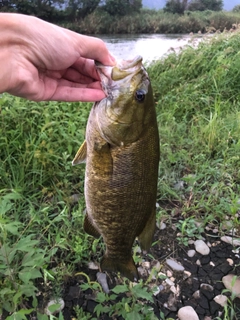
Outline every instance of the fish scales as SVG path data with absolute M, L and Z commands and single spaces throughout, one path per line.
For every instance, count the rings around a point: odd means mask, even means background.
M 125 276 L 132 280 L 138 277 L 137 270 L 132 258 L 132 247 L 135 237 L 139 238 L 140 246 L 146 250 L 150 247 L 155 227 L 155 211 L 157 188 L 159 153 L 159 142 L 156 116 L 151 86 L 146 72 L 141 65 L 142 59 L 138 57 L 135 60 L 136 71 L 131 67 L 127 81 L 131 83 L 126 89 L 126 83 L 120 82 L 126 79 L 126 75 L 121 80 L 121 67 L 118 73 L 119 78 L 112 86 L 116 100 L 107 97 L 100 102 L 95 104 L 90 113 L 86 131 L 86 155 L 85 194 L 87 213 L 84 225 L 85 231 L 94 236 L 102 236 L 106 247 L 106 251 L 101 262 L 101 269 L 108 271 L 119 271 Z M 141 96 L 141 89 L 144 93 L 144 101 L 135 103 L 137 93 Z M 78 163 L 78 155 L 72 163 Z M 112 71 L 110 81 L 114 77 Z M 129 118 L 125 115 L 128 111 Z M 128 63 L 134 65 L 134 61 Z M 129 65 L 126 61 L 124 66 Z M 124 72 L 129 70 L 125 67 Z M 100 72 L 101 77 L 106 80 Z M 114 109 L 114 103 L 117 104 Z

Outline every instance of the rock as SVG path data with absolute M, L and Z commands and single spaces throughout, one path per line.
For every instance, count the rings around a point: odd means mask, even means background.
M 143 263 L 142 261 L 142 266 L 147 269 L 150 269 L 151 266 L 149 261 L 144 261 Z
M 91 260 L 88 264 L 88 268 L 94 270 L 98 270 L 99 268 L 99 266 L 93 262 Z
M 193 250 L 188 250 L 187 254 L 189 257 L 193 257 L 196 253 L 196 251 L 192 249 Z
M 57 298 L 59 299 L 50 300 L 45 309 L 45 313 L 50 316 L 51 315 L 57 314 L 58 313 L 62 310 L 64 309 L 65 305 L 64 300 L 61 298 Z
M 161 222 L 159 226 L 159 229 L 162 230 L 166 229 L 166 224 L 163 222 Z
M 168 279 L 165 279 L 165 283 L 169 285 L 170 287 L 173 286 L 174 286 L 174 281 L 173 283 L 170 279 L 166 278 Z
M 203 240 L 196 240 L 194 243 L 196 251 L 203 255 L 208 255 L 210 253 L 210 249 L 209 248 Z
M 105 273 L 99 272 L 97 274 L 97 280 L 100 284 L 102 287 L 104 292 L 108 294 L 110 290 L 109 291 L 109 287 L 107 281 L 107 277 Z
M 232 266 L 233 266 L 234 263 L 232 259 L 230 258 L 228 258 L 227 261 L 231 267 Z
M 213 291 L 214 290 L 213 286 L 210 285 L 205 283 L 203 283 L 200 285 L 200 289 L 206 290 L 209 291 Z
M 178 312 L 178 316 L 180 320 L 199 320 L 199 318 L 197 314 L 194 309 L 190 306 L 187 306 L 180 308 Z
M 223 236 L 222 235 L 221 240 L 234 246 L 240 246 L 240 240 L 235 238 L 233 238 L 229 236 Z
M 240 297 L 240 277 L 236 277 L 238 276 L 232 274 L 228 274 L 222 278 L 222 281 L 225 287 L 237 297 Z
M 224 295 L 220 294 L 221 295 L 217 295 L 214 299 L 214 301 L 223 307 L 224 307 L 228 304 L 227 303 L 228 298 Z
M 196 261 L 196 264 L 199 266 L 201 266 L 201 263 L 199 259 Z
M 200 297 L 200 290 L 198 290 L 193 293 L 193 297 L 196 299 L 199 299 Z
M 178 284 L 175 288 L 175 286 L 171 286 L 170 289 L 170 291 L 176 295 L 179 295 L 180 291 L 179 285 Z
M 184 280 L 188 278 L 192 275 L 190 271 L 188 271 L 184 270 L 183 278 Z
M 184 271 L 185 269 L 181 264 L 171 259 L 167 259 L 166 261 L 167 265 L 173 269 L 175 271 Z
M 156 296 L 162 291 L 166 288 L 162 285 L 159 285 L 154 291 L 153 295 Z

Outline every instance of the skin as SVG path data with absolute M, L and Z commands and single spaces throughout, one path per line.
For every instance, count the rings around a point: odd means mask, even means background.
M 102 64 L 111 66 L 115 64 L 115 60 L 110 54 L 102 40 L 92 37 L 81 35 L 71 31 L 46 22 L 35 17 L 18 14 L 6 13 L 0 13 L 0 93 L 5 92 L 34 101 L 54 100 L 61 101 L 99 101 L 105 97 L 100 84 L 100 80 L 94 64 L 94 60 L 101 62 Z

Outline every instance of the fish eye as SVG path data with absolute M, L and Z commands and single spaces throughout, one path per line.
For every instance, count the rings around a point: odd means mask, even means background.
M 135 99 L 139 102 L 143 102 L 145 98 L 145 91 L 144 91 L 140 89 L 136 91 L 135 94 Z

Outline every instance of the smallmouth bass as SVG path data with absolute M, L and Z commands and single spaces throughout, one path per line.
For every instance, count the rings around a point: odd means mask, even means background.
M 112 271 L 119 272 L 131 280 L 138 279 L 138 273 L 132 257 L 132 247 L 136 236 L 142 250 L 148 250 L 152 244 L 152 240 L 155 229 L 157 188 L 159 157 L 159 137 L 153 95 L 150 81 L 147 73 L 142 64 L 142 57 L 138 56 L 134 60 L 120 61 L 113 67 L 96 64 L 106 98 L 94 104 L 89 115 L 86 131 L 86 139 L 78 151 L 72 163 L 75 165 L 86 161 L 85 184 L 85 196 L 87 213 L 85 217 L 84 228 L 87 233 L 95 237 L 102 236 L 106 247 L 106 251 L 100 263 L 100 270 L 105 271 Z

